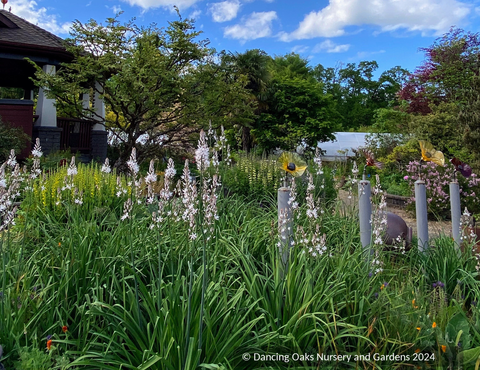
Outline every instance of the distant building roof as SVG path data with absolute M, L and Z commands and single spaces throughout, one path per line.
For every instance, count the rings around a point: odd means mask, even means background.
M 325 161 L 344 160 L 346 155 L 349 156 L 353 156 L 352 148 L 356 149 L 360 147 L 364 147 L 366 144 L 365 138 L 368 133 L 346 132 L 338 132 L 334 133 L 337 141 L 323 142 L 319 142 L 317 145 L 318 147 L 326 152 L 322 157 Z M 348 152 L 343 154 L 339 153 L 339 151 L 345 151 L 348 150 Z
M 40 55 L 44 58 L 46 57 L 53 58 L 56 62 L 70 60 L 71 56 L 65 49 L 64 44 L 64 40 L 57 36 L 27 21 L 12 13 L 5 10 L 0 10 L 0 47 L 1 57 L 5 58 L 7 53 L 31 57 L 32 56 Z

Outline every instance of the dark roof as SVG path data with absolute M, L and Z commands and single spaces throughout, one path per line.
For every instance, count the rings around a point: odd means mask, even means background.
M 19 17 L 12 13 L 5 10 L 0 10 L 0 44 L 2 51 L 18 54 L 36 54 L 47 55 L 63 61 L 71 58 L 64 48 L 64 40 L 57 36 Z
M 64 49 L 63 39 L 17 16 L 12 13 L 5 10 L 0 10 L 0 41 L 14 42 L 20 44 L 50 47 Z

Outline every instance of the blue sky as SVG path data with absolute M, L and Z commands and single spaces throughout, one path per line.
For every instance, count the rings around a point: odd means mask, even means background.
M 480 0 L 293 0 L 132 0 L 85 0 L 81 1 L 57 0 L 9 0 L 5 8 L 35 24 L 65 38 L 72 20 L 85 22 L 92 18 L 100 22 L 120 11 L 124 12 L 119 20 L 126 21 L 135 17 L 137 24 L 147 25 L 155 21 L 160 28 L 176 18 L 172 5 L 177 5 L 183 17 L 195 17 L 197 29 L 203 31 L 202 38 L 208 38 L 215 49 L 236 52 L 257 48 L 264 50 L 270 55 L 283 55 L 293 51 L 309 59 L 311 67 L 321 63 L 326 68 L 348 63 L 357 63 L 363 60 L 376 60 L 379 65 L 378 74 L 397 65 L 412 71 L 423 62 L 424 55 L 418 48 L 430 46 L 436 38 L 444 34 L 453 26 L 474 32 L 480 32 Z

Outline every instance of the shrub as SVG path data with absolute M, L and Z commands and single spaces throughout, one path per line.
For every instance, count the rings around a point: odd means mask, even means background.
M 412 161 L 420 157 L 420 151 L 418 141 L 413 138 L 403 145 L 398 146 L 394 148 L 392 152 L 385 157 L 377 158 L 385 164 L 384 171 L 387 172 L 395 172 L 404 171 L 405 167 Z
M 431 162 L 422 162 L 414 161 L 409 163 L 406 169 L 408 174 L 407 180 L 412 190 L 412 194 L 414 194 L 414 184 L 419 178 L 425 181 L 429 216 L 435 216 L 439 218 L 445 218 L 450 215 L 449 184 L 454 180 L 454 166 L 448 161 L 444 167 L 438 166 Z M 459 184 L 461 197 L 461 204 L 462 208 L 467 207 L 470 212 L 475 214 L 480 212 L 480 203 L 477 194 L 480 194 L 480 178 L 473 172 L 470 178 L 465 178 L 459 174 L 455 175 Z M 414 196 L 408 201 L 410 210 L 414 205 Z
M 9 157 L 11 149 L 14 149 L 17 154 L 26 147 L 26 143 L 29 141 L 29 136 L 23 132 L 22 128 L 13 127 L 8 123 L 2 121 L 0 116 L 0 162 L 4 162 Z

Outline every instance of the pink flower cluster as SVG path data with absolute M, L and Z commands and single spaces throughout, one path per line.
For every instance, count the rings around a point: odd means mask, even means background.
M 448 161 L 443 168 L 431 162 L 425 162 L 413 161 L 408 164 L 406 168 L 408 175 L 403 178 L 408 181 L 412 189 L 412 194 L 414 194 L 414 185 L 417 180 L 424 180 L 427 192 L 427 199 L 429 212 L 440 214 L 450 211 L 449 185 L 454 179 L 454 166 Z M 459 183 L 462 206 L 466 206 L 480 210 L 480 204 L 476 195 L 480 190 L 480 180 L 476 174 L 472 173 L 471 177 L 467 179 L 457 172 L 456 179 Z M 416 200 L 412 196 L 407 203 L 412 203 Z

